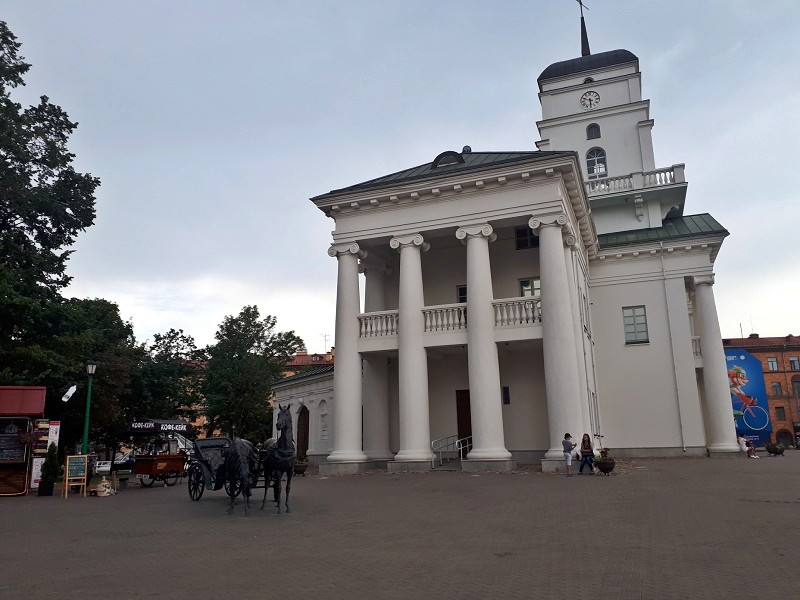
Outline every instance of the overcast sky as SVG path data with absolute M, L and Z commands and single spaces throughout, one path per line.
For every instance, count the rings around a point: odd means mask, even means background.
M 277 317 L 279 330 L 296 330 L 312 352 L 321 352 L 334 333 L 336 261 L 326 254 L 333 225 L 307 198 L 431 160 L 443 150 L 534 150 L 540 116 L 536 78 L 548 64 L 580 56 L 578 5 L 573 0 L 392 2 L 368 1 L 137 2 L 0 0 L 0 15 L 23 44 L 22 53 L 33 66 L 16 99 L 29 104 L 45 93 L 80 124 L 70 144 L 79 169 L 100 177 L 96 224 L 79 237 L 68 271 L 75 279 L 66 294 L 115 301 L 141 341 L 172 327 L 184 329 L 202 345 L 210 342 L 222 318 L 250 303 Z M 731 232 L 716 261 L 716 298 L 724 337 L 755 332 L 773 336 L 800 333 L 799 204 L 796 146 L 800 137 L 798 111 L 800 2 L 588 0 L 587 24 L 592 52 L 624 48 L 639 56 L 644 97 L 651 100 L 656 167 L 685 163 L 688 188 L 686 214 L 709 212 Z

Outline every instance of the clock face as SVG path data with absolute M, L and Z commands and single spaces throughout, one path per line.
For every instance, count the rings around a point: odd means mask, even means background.
M 595 91 L 591 90 L 584 93 L 580 98 L 580 103 L 581 107 L 587 110 L 595 108 L 599 106 L 600 100 L 600 95 Z

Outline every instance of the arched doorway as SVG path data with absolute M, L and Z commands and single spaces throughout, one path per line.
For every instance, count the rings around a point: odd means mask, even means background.
M 776 436 L 776 440 L 778 444 L 782 444 L 786 447 L 794 447 L 794 437 L 790 431 L 782 429 L 777 432 Z
M 297 437 L 297 454 L 298 458 L 306 458 L 309 445 L 309 411 L 306 406 L 302 406 L 298 414 Z

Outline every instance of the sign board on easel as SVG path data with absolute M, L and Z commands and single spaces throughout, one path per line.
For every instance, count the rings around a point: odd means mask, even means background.
M 87 495 L 86 484 L 88 461 L 88 455 L 72 455 L 66 457 L 63 498 L 67 498 L 70 486 L 79 486 L 79 491 L 84 497 Z

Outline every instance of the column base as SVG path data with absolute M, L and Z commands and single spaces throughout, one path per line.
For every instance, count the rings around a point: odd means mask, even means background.
M 516 461 L 512 459 L 502 460 L 481 460 L 467 459 L 462 461 L 462 471 L 468 472 L 477 471 L 507 472 L 516 468 Z
M 395 460 L 393 461 L 387 461 L 387 469 L 389 473 L 416 472 L 427 472 L 431 470 L 431 460 L 421 461 Z
M 367 455 L 360 451 L 333 451 L 327 458 L 327 463 L 363 462 L 367 460 Z
M 434 455 L 430 450 L 426 449 L 427 450 L 418 450 L 416 451 L 412 450 L 400 451 L 393 457 L 396 462 L 421 462 L 426 461 L 429 463 L 434 459 Z
M 542 472 L 565 472 L 565 462 L 563 454 L 559 459 L 551 458 L 546 457 L 542 459 L 541 464 L 542 468 Z M 577 466 L 575 461 L 573 459 L 573 469 Z
M 720 445 L 707 446 L 708 457 L 713 458 L 733 458 L 738 456 L 738 454 L 743 454 L 738 445 Z
M 512 456 L 510 452 L 504 448 L 491 448 L 487 449 L 474 449 L 467 454 L 466 460 L 485 461 L 502 461 L 511 460 Z
M 386 469 L 386 461 L 364 461 L 362 462 L 347 462 L 325 463 L 319 465 L 319 474 L 323 476 L 354 475 L 365 472 L 369 470 Z

